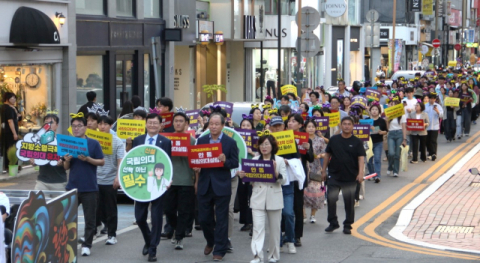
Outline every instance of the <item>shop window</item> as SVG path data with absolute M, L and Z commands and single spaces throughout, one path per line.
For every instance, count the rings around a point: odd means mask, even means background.
M 93 15 L 102 15 L 106 14 L 104 9 L 105 5 L 104 0 L 76 0 L 76 13 L 78 14 Z
M 252 93 L 255 97 L 254 101 L 261 102 L 265 96 L 269 94 L 272 97 L 279 97 L 279 85 L 281 86 L 291 83 L 291 73 L 289 67 L 290 62 L 289 59 L 291 55 L 290 49 L 281 49 L 281 68 L 279 72 L 278 67 L 278 53 L 277 49 L 263 49 L 263 61 L 260 61 L 261 54 L 260 53 L 260 49 L 254 49 L 252 56 L 255 69 L 253 79 L 254 80 Z M 278 73 L 281 72 L 281 79 L 279 84 L 278 82 Z M 261 62 L 263 65 L 263 82 L 261 78 L 262 69 Z
M 278 15 L 278 11 L 277 4 L 278 6 L 278 1 L 280 1 L 281 9 L 281 15 L 295 15 L 296 11 L 296 5 L 295 0 L 265 0 L 265 15 Z
M 86 95 L 88 91 L 93 91 L 96 93 L 97 97 L 96 101 L 99 103 L 104 103 L 103 94 L 104 96 L 103 85 L 104 80 L 103 71 L 103 60 L 102 56 L 77 56 L 77 95 L 77 101 L 76 108 L 77 110 L 83 105 L 87 103 L 87 99 Z
M 160 0 L 144 0 L 144 17 L 147 18 L 161 18 L 161 5 Z
M 134 1 L 132 0 L 116 0 L 116 2 L 117 16 L 124 17 L 133 17 L 134 15 Z

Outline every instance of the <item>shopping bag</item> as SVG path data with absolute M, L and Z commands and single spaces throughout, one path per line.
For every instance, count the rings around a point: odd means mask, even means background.
M 409 145 L 404 146 L 406 147 L 402 146 L 401 147 L 400 164 L 400 171 L 404 171 L 404 172 L 408 171 L 408 159 Z

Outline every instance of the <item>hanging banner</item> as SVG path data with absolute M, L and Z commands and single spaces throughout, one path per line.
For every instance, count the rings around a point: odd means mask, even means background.
M 258 160 L 242 159 L 241 165 L 242 169 L 245 173 L 245 177 L 242 178 L 242 182 L 268 182 L 272 183 L 276 182 L 275 171 L 272 159 L 271 161 Z
M 422 14 L 425 16 L 429 16 L 433 15 L 433 0 L 423 0 L 422 7 Z
M 298 144 L 298 149 L 300 154 L 306 154 L 308 149 L 306 149 L 302 146 L 304 142 L 305 143 L 308 143 L 309 138 L 309 134 L 305 132 L 294 132 L 294 135 L 297 146 Z
M 86 130 L 86 135 L 90 138 L 98 141 L 102 149 L 102 152 L 106 155 L 112 155 L 113 153 L 113 147 L 112 142 L 113 144 L 113 138 L 112 134 L 96 131 L 89 129 Z
M 444 100 L 445 106 L 456 107 L 460 106 L 459 105 L 460 100 L 459 98 L 448 97 L 444 98 Z
M 145 134 L 146 124 L 145 120 L 140 120 L 122 119 L 118 119 L 117 122 L 117 136 L 121 139 L 125 139 L 132 138 L 132 140 L 137 136 Z
M 222 152 L 222 147 L 221 143 L 216 143 L 212 144 L 206 144 L 191 146 L 189 149 L 188 160 L 189 158 L 189 164 L 191 168 L 208 168 L 223 167 L 224 163 L 219 160 L 218 157 Z
M 340 112 L 330 113 L 325 112 L 324 115 L 327 117 L 329 117 L 329 127 L 335 127 L 339 125 L 340 123 Z
M 403 51 L 403 43 L 402 39 L 396 39 L 395 42 L 395 46 L 394 63 L 394 72 L 398 71 L 400 66 L 402 53 Z
M 170 112 L 161 114 L 160 115 L 162 119 L 162 123 L 164 126 L 164 128 L 168 128 L 172 126 L 173 124 L 173 117 L 174 113 L 173 112 Z
M 285 131 L 272 133 L 272 135 L 276 138 L 278 146 L 278 150 L 277 155 L 283 155 L 297 152 L 297 149 L 295 143 L 295 139 L 294 134 L 292 130 L 287 130 L 289 131 Z
M 407 119 L 406 126 L 407 130 L 410 131 L 424 131 L 425 129 L 424 123 L 423 119 Z
M 329 117 L 314 117 L 315 122 L 317 123 L 317 127 L 316 130 L 322 132 L 324 134 L 326 133 L 329 128 Z
M 191 145 L 191 138 L 190 134 L 186 133 L 161 133 L 159 134 L 167 138 L 172 141 L 172 143 L 171 152 L 172 156 L 182 156 L 187 157 L 189 152 L 188 149 Z
M 79 155 L 89 156 L 88 148 L 87 139 L 70 136 L 59 134 L 57 134 L 57 152 L 58 156 L 63 156 L 67 154 L 68 154 L 77 159 Z
M 128 152 L 125 156 L 120 164 L 118 171 L 118 179 L 125 194 L 135 201 L 144 202 L 152 201 L 162 196 L 170 185 L 172 181 L 173 174 L 172 165 L 170 158 L 164 150 L 156 146 L 150 145 L 139 145 Z
M 53 166 L 57 166 L 57 162 L 60 158 L 57 153 L 57 141 L 55 137 L 55 133 L 50 129 L 50 124 L 45 124 L 38 132 L 34 133 L 27 133 L 22 140 L 16 141 L 16 155 L 18 159 L 27 162 L 33 158 L 35 165 L 41 166 L 49 164 Z
M 194 130 L 198 130 L 198 125 L 199 125 L 198 121 L 199 111 L 197 110 L 188 110 L 190 111 L 186 111 L 185 113 L 189 119 L 189 127 Z
M 403 116 L 405 113 L 403 104 L 397 104 L 397 105 L 389 107 L 390 108 L 384 109 L 385 116 L 390 120 L 399 117 Z

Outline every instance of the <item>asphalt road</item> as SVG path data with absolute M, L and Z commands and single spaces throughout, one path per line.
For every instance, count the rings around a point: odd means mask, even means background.
M 378 185 L 371 181 L 366 183 L 366 193 L 365 198 L 356 209 L 355 217 L 357 222 L 354 227 L 359 233 L 352 235 L 343 235 L 341 228 L 330 234 L 323 232 L 327 225 L 327 213 L 326 208 L 317 212 L 317 224 L 306 223 L 304 229 L 303 246 L 297 249 L 297 254 L 281 254 L 281 262 L 380 262 L 434 262 L 438 263 L 465 262 L 474 262 L 471 254 L 454 253 L 450 254 L 440 251 L 429 252 L 419 247 L 410 247 L 393 239 L 388 233 L 396 223 L 400 209 L 425 186 L 432 182 L 432 177 L 427 177 L 418 184 L 414 182 L 418 177 L 428 174 L 440 173 L 442 169 L 446 169 L 447 165 L 452 165 L 452 152 L 454 157 L 465 154 L 466 148 L 480 142 L 479 126 L 473 126 L 469 143 L 465 143 L 466 139 L 447 143 L 443 135 L 439 136 L 438 158 L 436 162 L 429 161 L 409 166 L 409 171 L 400 173 L 398 178 L 391 177 L 386 175 L 386 162 L 382 162 L 382 181 Z M 133 206 L 129 204 L 120 204 L 119 209 L 119 219 L 118 244 L 111 246 L 105 245 L 105 236 L 95 239 L 91 257 L 79 257 L 78 261 L 95 263 L 112 262 L 146 262 L 148 258 L 141 255 L 143 241 L 139 229 L 133 225 Z M 158 248 L 157 256 L 160 262 L 212 262 L 212 256 L 203 256 L 203 250 L 206 243 L 201 232 L 194 230 L 193 237 L 184 239 L 184 251 L 176 251 L 169 240 L 162 240 Z M 251 240 L 247 232 L 239 232 L 241 226 L 236 220 L 232 242 L 235 252 L 226 255 L 224 262 L 248 262 L 253 258 L 250 246 Z M 28 176 L 0 183 L 0 189 L 32 189 L 35 182 L 35 176 Z M 338 214 L 340 222 L 344 220 L 343 203 L 341 198 L 338 203 Z M 79 236 L 83 236 L 83 213 L 79 208 Z M 372 232 L 371 227 L 380 221 L 382 222 L 372 231 L 380 237 L 373 238 L 367 234 Z M 411 191 L 403 191 L 404 187 L 411 185 L 421 185 L 417 190 L 413 186 Z M 390 211 L 390 216 L 384 214 Z M 311 215 L 308 210 L 307 216 Z

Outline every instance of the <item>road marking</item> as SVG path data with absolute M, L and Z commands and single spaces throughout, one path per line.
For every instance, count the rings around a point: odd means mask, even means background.
M 473 259 L 478 260 L 480 257 L 472 255 L 450 252 L 439 250 L 419 247 L 404 243 L 387 239 L 378 235 L 375 231 L 375 229 L 413 198 L 423 189 L 429 184 L 421 184 L 423 180 L 431 176 L 426 182 L 429 183 L 435 180 L 445 172 L 454 163 L 463 156 L 461 152 L 468 152 L 480 142 L 479 131 L 474 136 L 470 137 L 466 142 L 461 144 L 431 167 L 424 173 L 416 179 L 402 188 L 375 208 L 354 223 L 354 227 L 352 230 L 352 235 L 363 240 L 378 244 L 384 246 L 397 249 L 424 254 L 440 256 L 444 256 L 465 259 Z M 360 227 L 393 203 L 397 199 L 402 196 L 413 187 L 416 187 L 408 194 L 399 200 L 396 204 L 373 220 L 373 222 L 366 226 L 364 230 L 365 235 L 360 234 L 358 230 Z M 441 166 L 440 170 L 431 174 Z M 442 164 L 448 160 L 447 164 Z
M 6 187 L 17 185 L 19 184 L 17 183 L 0 183 L 0 186 L 1 188 Z

